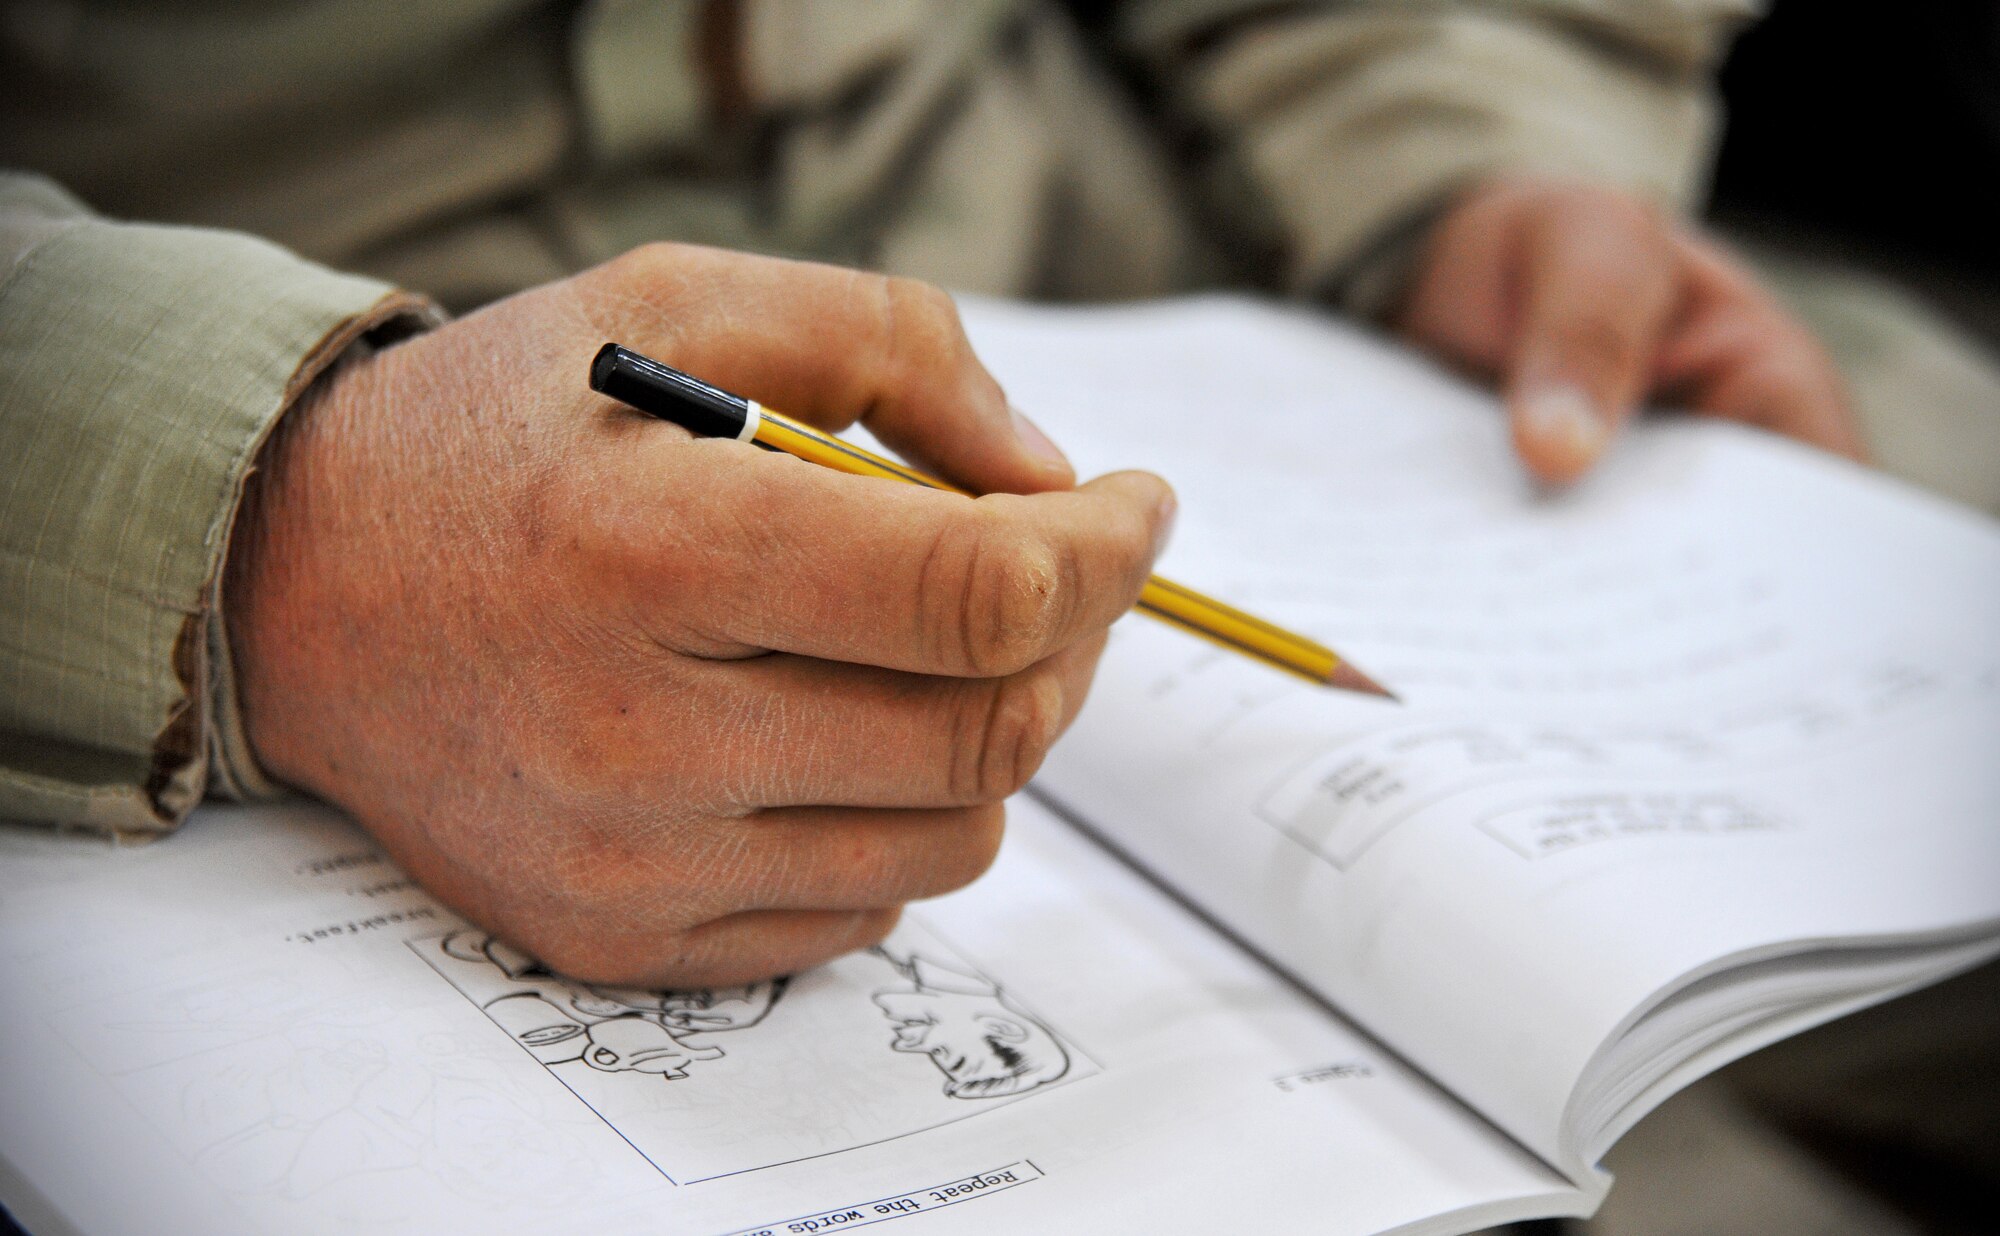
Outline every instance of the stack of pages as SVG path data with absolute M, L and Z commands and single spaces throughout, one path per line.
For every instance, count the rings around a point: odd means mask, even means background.
M 1661 418 L 1631 432 L 1598 476 L 1558 496 L 1523 481 L 1494 401 L 1383 344 L 1303 313 L 1220 299 L 1094 312 L 969 305 L 973 337 L 1010 392 L 1089 472 L 1146 466 L 1174 481 L 1183 504 L 1166 574 L 1332 643 L 1401 695 L 1401 704 L 1316 689 L 1136 616 L 1119 623 L 1084 714 L 1013 812 L 996 869 L 967 891 L 912 908 L 886 945 L 807 974 L 739 988 L 655 992 L 571 981 L 451 915 L 395 870 L 360 831 L 323 807 L 208 809 L 166 842 L 120 851 L 13 827 L 0 840 L 0 1199 L 32 1233 L 820 1232 L 894 1222 L 897 1232 L 1160 1231 L 1464 1232 L 1516 1217 L 1588 1214 L 1611 1183 L 1594 1165 L 1613 1140 L 1672 1092 L 1756 1047 L 1978 964 L 2000 951 L 2000 535 L 1993 522 L 1832 459 L 1731 425 Z

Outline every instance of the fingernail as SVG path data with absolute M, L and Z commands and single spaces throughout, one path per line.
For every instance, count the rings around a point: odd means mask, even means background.
M 1522 400 L 1523 429 L 1544 447 L 1562 452 L 1581 462 L 1593 460 L 1602 452 L 1609 436 L 1606 418 L 1579 389 L 1569 386 L 1557 386 L 1525 394 Z
M 1157 509 L 1156 528 L 1154 539 L 1153 556 L 1155 560 L 1164 552 L 1171 540 L 1176 525 L 1178 510 L 1177 496 L 1169 489 L 1163 496 Z
M 1009 410 L 1015 433 L 1026 452 L 1051 468 L 1069 469 L 1070 465 L 1065 455 L 1036 425 L 1017 409 L 1010 406 Z

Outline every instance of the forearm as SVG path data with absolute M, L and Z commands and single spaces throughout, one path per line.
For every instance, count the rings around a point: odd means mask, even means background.
M 415 328 L 431 311 L 423 301 L 377 283 L 325 270 L 255 238 L 225 232 L 106 222 L 44 179 L 0 172 L 0 450 L 9 472 L 0 501 L 0 816 L 131 835 L 170 829 L 204 793 L 213 761 L 236 790 L 262 786 L 237 743 L 216 592 L 242 487 L 265 437 L 283 412 L 329 362 L 370 332 Z

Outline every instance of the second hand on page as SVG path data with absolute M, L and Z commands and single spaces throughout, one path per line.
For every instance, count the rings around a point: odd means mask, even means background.
M 850 474 L 883 478 L 956 493 L 964 491 L 706 383 L 614 343 L 607 343 L 592 361 L 589 377 L 591 388 L 647 414 L 669 420 L 703 436 L 735 438 Z M 1189 633 L 1320 685 L 1388 698 L 1397 698 L 1333 651 L 1316 642 L 1161 577 L 1153 575 L 1144 585 L 1135 608 Z

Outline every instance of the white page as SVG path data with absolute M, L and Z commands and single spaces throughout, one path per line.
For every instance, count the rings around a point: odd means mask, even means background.
M 789 983 L 695 1000 L 576 990 L 461 926 L 397 873 L 357 830 L 322 808 L 207 809 L 169 840 L 134 850 L 0 829 L 0 1195 L 34 1230 L 127 1233 L 737 1232 L 821 1230 L 908 1219 L 897 1231 L 1298 1228 L 1360 1234 L 1460 1211 L 1451 1228 L 1588 1206 L 1558 1175 L 1024 800 L 996 870 L 969 891 L 915 908 L 889 943 L 898 961 L 860 953 Z M 890 1012 L 936 1019 L 918 1045 L 969 1057 L 1001 1018 L 1024 1065 L 972 1074 L 1027 1078 L 1018 1093 L 954 1098 L 929 1054 L 897 1050 Z
M 1371 339 L 1297 313 L 1215 300 L 1059 314 L 976 304 L 967 309 L 975 343 L 1015 400 L 1070 450 L 1084 473 L 1149 466 L 1176 483 L 1183 505 L 1162 573 L 1323 638 L 1404 696 L 1402 706 L 1313 689 L 1135 616 L 1120 624 L 1081 720 L 1047 765 L 1039 784 L 1540 1152 L 1577 1170 L 1558 1133 L 1569 1093 L 1600 1047 L 1655 993 L 1720 958 L 1824 939 L 1946 932 L 2000 917 L 2000 541 L 1991 522 L 1755 432 L 1704 422 L 1647 423 L 1628 435 L 1599 474 L 1564 496 L 1537 495 L 1520 476 L 1494 401 Z

